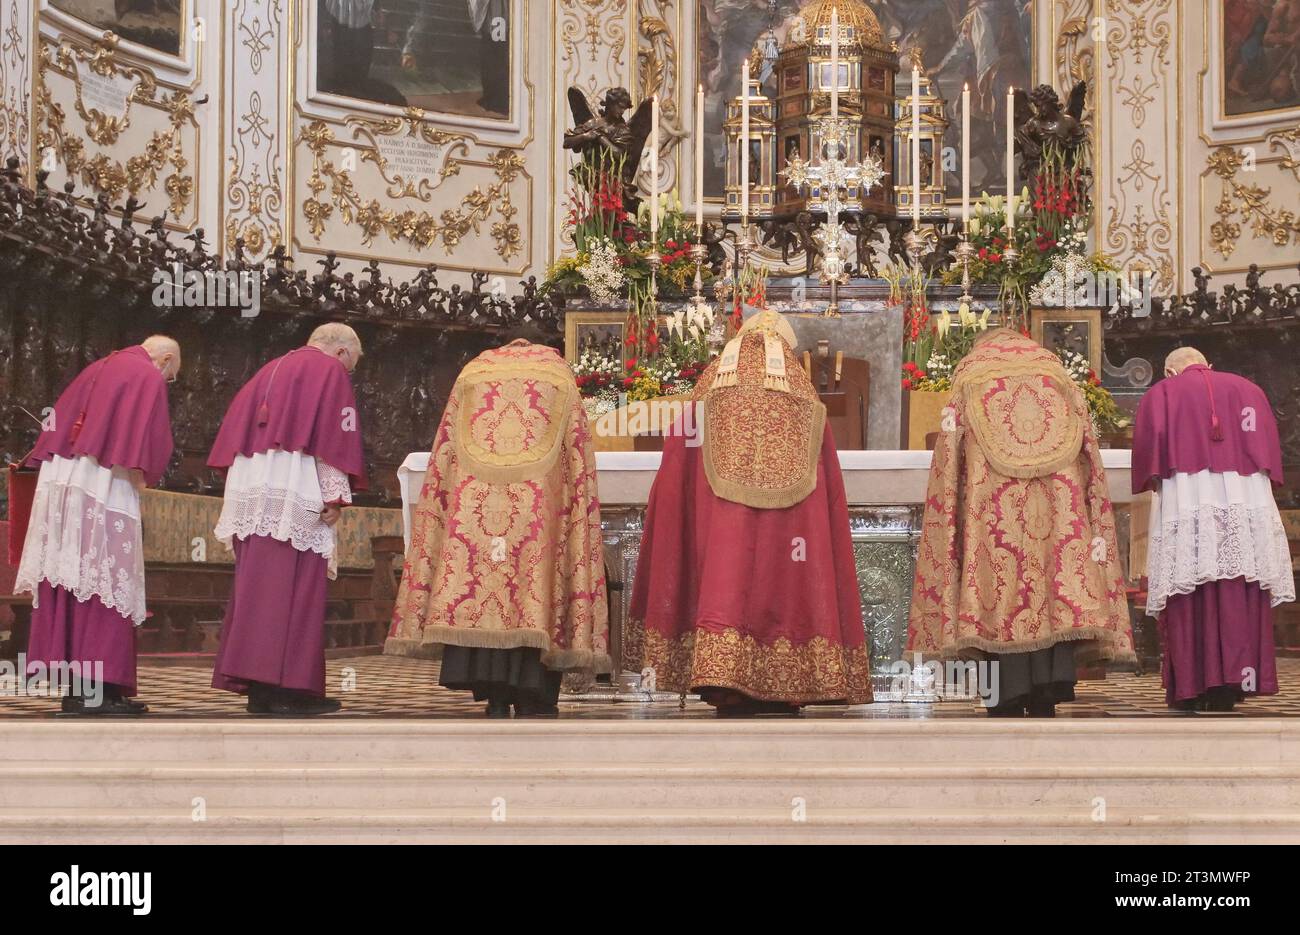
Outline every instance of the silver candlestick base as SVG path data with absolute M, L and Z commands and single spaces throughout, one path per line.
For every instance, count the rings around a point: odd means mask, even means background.
M 920 260 L 926 241 L 925 237 L 915 225 L 904 235 L 904 246 L 913 266 L 917 268 L 920 264 Z
M 962 270 L 962 295 L 960 300 L 967 308 L 974 301 L 970 293 L 970 264 L 977 252 L 975 247 L 970 242 L 964 231 L 962 237 L 955 250 L 955 257 Z
M 751 236 L 750 224 L 746 222 L 742 226 L 737 238 L 736 250 L 737 254 L 737 271 L 747 268 L 754 246 Z
M 693 284 L 694 288 L 694 293 L 692 297 L 692 304 L 699 306 L 706 304 L 703 294 L 703 267 L 708 257 L 708 249 L 697 233 L 697 241 L 691 247 L 690 254 L 695 266 L 695 271 Z

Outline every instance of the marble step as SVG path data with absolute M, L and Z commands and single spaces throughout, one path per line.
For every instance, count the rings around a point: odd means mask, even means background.
M 484 763 L 395 761 L 345 764 L 269 762 L 49 762 L 7 761 L 0 765 L 0 810 L 118 808 L 141 814 L 157 809 L 187 814 L 199 797 L 209 810 L 264 808 L 306 809 L 489 808 L 494 800 L 529 809 L 789 809 L 799 799 L 812 809 L 894 809 L 903 814 L 949 809 L 1091 809 L 1100 798 L 1108 809 L 1157 807 L 1164 810 L 1272 809 L 1300 814 L 1300 765 L 1149 763 L 918 764 L 909 762 L 685 763 L 520 762 Z
M 1143 719 L 967 720 L 765 719 L 721 722 L 710 719 L 615 721 L 571 719 L 555 721 L 419 720 L 379 720 L 338 717 L 314 720 L 234 719 L 201 721 L 152 719 L 95 720 L 55 717 L 0 721 L 0 750 L 6 760 L 52 763 L 120 762 L 351 764 L 405 762 L 503 765 L 540 762 L 622 764 L 651 762 L 663 765 L 828 763 L 866 765 L 885 763 L 988 765 L 1015 764 L 1090 765 L 1184 764 L 1202 766 L 1300 766 L 1300 720 L 1208 717 Z
M 794 821 L 789 808 L 640 809 L 618 808 L 508 808 L 502 821 L 481 807 L 405 809 L 209 809 L 203 822 L 193 820 L 188 810 L 116 811 L 98 808 L 41 811 L 0 809 L 0 843 L 379 843 L 589 843 L 593 844 L 728 843 L 996 844 L 1015 843 L 1300 843 L 1300 814 L 1293 810 L 1241 809 L 1176 810 L 1147 808 L 1109 810 L 1104 823 L 1093 820 L 1091 809 L 1038 808 L 974 811 L 955 809 L 912 814 L 881 808 L 810 809 L 804 821 Z

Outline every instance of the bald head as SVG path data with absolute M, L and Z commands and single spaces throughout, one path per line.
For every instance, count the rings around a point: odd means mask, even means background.
M 1209 366 L 1207 359 L 1200 351 L 1192 347 L 1181 347 L 1176 349 L 1167 356 L 1165 361 L 1164 370 L 1166 376 L 1176 376 L 1189 366 L 1198 365 Z
M 312 333 L 307 343 L 340 360 L 348 371 L 352 372 L 362 356 L 362 349 L 359 337 L 351 327 L 341 323 L 327 323 L 316 328 Z
M 166 380 L 170 382 L 176 380 L 181 364 L 181 350 L 178 342 L 169 336 L 158 334 L 147 338 L 142 344 L 154 365 L 160 370 Z

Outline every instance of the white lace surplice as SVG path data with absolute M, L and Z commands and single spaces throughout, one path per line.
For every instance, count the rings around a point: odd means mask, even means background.
M 1268 591 L 1272 606 L 1295 600 L 1295 586 L 1287 539 L 1268 476 L 1261 472 L 1246 477 L 1234 472 L 1218 473 L 1204 470 L 1194 474 L 1180 473 L 1164 480 L 1153 497 L 1149 529 L 1147 614 L 1157 616 L 1171 595 L 1188 594 L 1204 583 L 1242 577 Z
M 327 558 L 329 578 L 336 578 L 336 537 L 333 529 L 321 521 L 320 514 L 326 503 L 351 503 L 351 495 L 347 476 L 335 468 L 304 453 L 274 450 L 249 456 L 238 455 L 227 472 L 222 511 L 215 530 L 215 536 L 229 548 L 233 548 L 233 540 L 263 535 L 292 545 L 298 551 L 313 551 Z
M 123 468 L 104 468 L 90 455 L 69 459 L 55 456 L 41 464 L 30 521 L 15 582 L 15 593 L 31 593 L 36 607 L 40 581 L 68 590 L 81 603 L 94 597 L 138 626 L 145 620 L 144 561 L 141 535 L 139 495 L 136 484 L 142 480 L 139 472 Z

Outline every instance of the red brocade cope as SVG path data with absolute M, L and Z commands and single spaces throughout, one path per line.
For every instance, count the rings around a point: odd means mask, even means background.
M 1078 659 L 1133 659 L 1131 629 L 1104 470 L 1084 400 L 1054 354 L 1019 334 L 1001 328 L 977 346 L 957 368 L 950 406 L 933 456 L 909 624 L 909 650 L 952 657 L 970 652 L 1015 653 L 1044 649 L 1063 641 L 1079 641 Z
M 460 373 L 437 431 L 412 530 L 386 654 L 427 655 L 438 644 L 495 649 L 537 648 L 548 668 L 610 671 L 606 586 L 594 452 L 571 368 L 553 349 L 520 341 L 480 355 Z
M 870 671 L 843 481 L 831 432 L 810 381 L 784 343 L 788 392 L 764 388 L 764 335 L 756 333 L 743 339 L 735 385 L 716 388 L 717 360 L 703 373 L 694 398 L 705 405 L 703 445 L 676 433 L 666 439 L 661 466 L 651 491 L 626 636 L 629 657 L 653 669 L 659 690 L 731 689 L 757 700 L 798 704 L 871 702 Z

